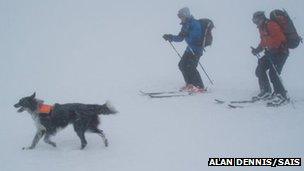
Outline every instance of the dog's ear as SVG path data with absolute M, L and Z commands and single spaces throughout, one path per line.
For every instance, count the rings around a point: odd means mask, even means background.
M 35 98 L 36 94 L 36 92 L 35 92 L 29 97 L 34 98 Z

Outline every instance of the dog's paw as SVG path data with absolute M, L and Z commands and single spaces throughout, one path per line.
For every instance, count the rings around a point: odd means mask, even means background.
M 82 145 L 81 143 L 81 148 L 79 149 L 83 150 L 86 146 L 88 144 L 84 143 Z
M 105 139 L 104 143 L 106 148 L 107 147 L 108 147 L 109 144 L 107 139 Z
M 57 147 L 56 143 L 50 143 L 51 146 L 56 147 Z
M 23 147 L 22 150 L 30 150 L 34 149 L 34 147 L 30 147 L 32 146 L 28 147 Z
M 50 141 L 46 143 L 54 147 L 57 147 L 56 143 Z

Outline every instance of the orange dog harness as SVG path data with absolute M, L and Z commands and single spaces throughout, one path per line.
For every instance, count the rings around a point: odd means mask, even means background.
M 40 113 L 48 114 L 53 110 L 54 106 L 45 104 L 40 104 L 38 110 L 39 114 Z

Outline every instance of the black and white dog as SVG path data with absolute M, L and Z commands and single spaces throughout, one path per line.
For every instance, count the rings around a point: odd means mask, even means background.
M 75 103 L 63 104 L 47 105 L 43 103 L 43 101 L 35 98 L 35 92 L 33 95 L 20 99 L 18 103 L 13 106 L 18 109 L 19 107 L 18 112 L 26 111 L 30 113 L 37 127 L 37 131 L 32 143 L 29 147 L 25 147 L 22 149 L 34 149 L 40 139 L 44 136 L 44 142 L 53 146 L 56 147 L 56 144 L 50 140 L 50 135 L 55 135 L 58 129 L 63 129 L 69 124 L 73 124 L 74 129 L 81 141 L 81 149 L 85 148 L 87 144 L 85 137 L 85 132 L 89 131 L 93 133 L 96 133 L 101 136 L 104 142 L 105 146 L 108 146 L 108 142 L 102 130 L 98 129 L 99 121 L 99 114 L 108 115 L 117 113 L 114 107 L 111 106 L 109 102 L 102 105 L 94 104 L 87 104 Z

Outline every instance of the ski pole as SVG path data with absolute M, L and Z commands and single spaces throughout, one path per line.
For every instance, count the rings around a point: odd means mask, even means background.
M 273 61 L 269 55 L 268 59 L 272 66 L 275 71 L 276 74 L 279 79 L 280 82 L 283 88 L 286 93 L 286 98 L 289 99 L 293 107 L 295 110 L 295 106 L 293 100 L 290 99 L 290 97 L 289 97 L 287 92 L 283 83 L 283 81 L 276 67 L 273 62 Z
M 214 84 L 209 76 L 203 67 L 200 62 L 198 62 L 203 71 L 209 80 L 212 85 L 214 85 Z M 182 57 L 176 49 L 174 45 L 169 41 L 170 44 L 174 50 L 178 55 L 181 59 Z M 194 54 L 193 50 L 190 48 L 192 53 Z
M 289 99 L 291 98 L 289 97 L 287 92 L 283 83 L 283 80 L 280 74 L 279 73 L 278 69 L 277 68 L 274 64 L 273 61 L 269 55 L 268 59 L 277 76 L 279 78 L 279 82 L 280 81 L 283 88 L 286 93 L 286 97 L 288 101 L 289 100 L 291 103 L 294 109 L 296 108 L 294 104 L 293 100 Z
M 170 44 L 174 50 L 178 55 L 181 59 L 182 57 L 176 49 L 173 44 L 169 41 Z
M 276 74 L 279 79 L 280 82 L 284 90 L 286 91 L 285 87 L 283 83 L 283 81 L 278 71 L 276 66 L 274 65 L 273 61 L 269 55 L 268 58 L 268 59 Z

